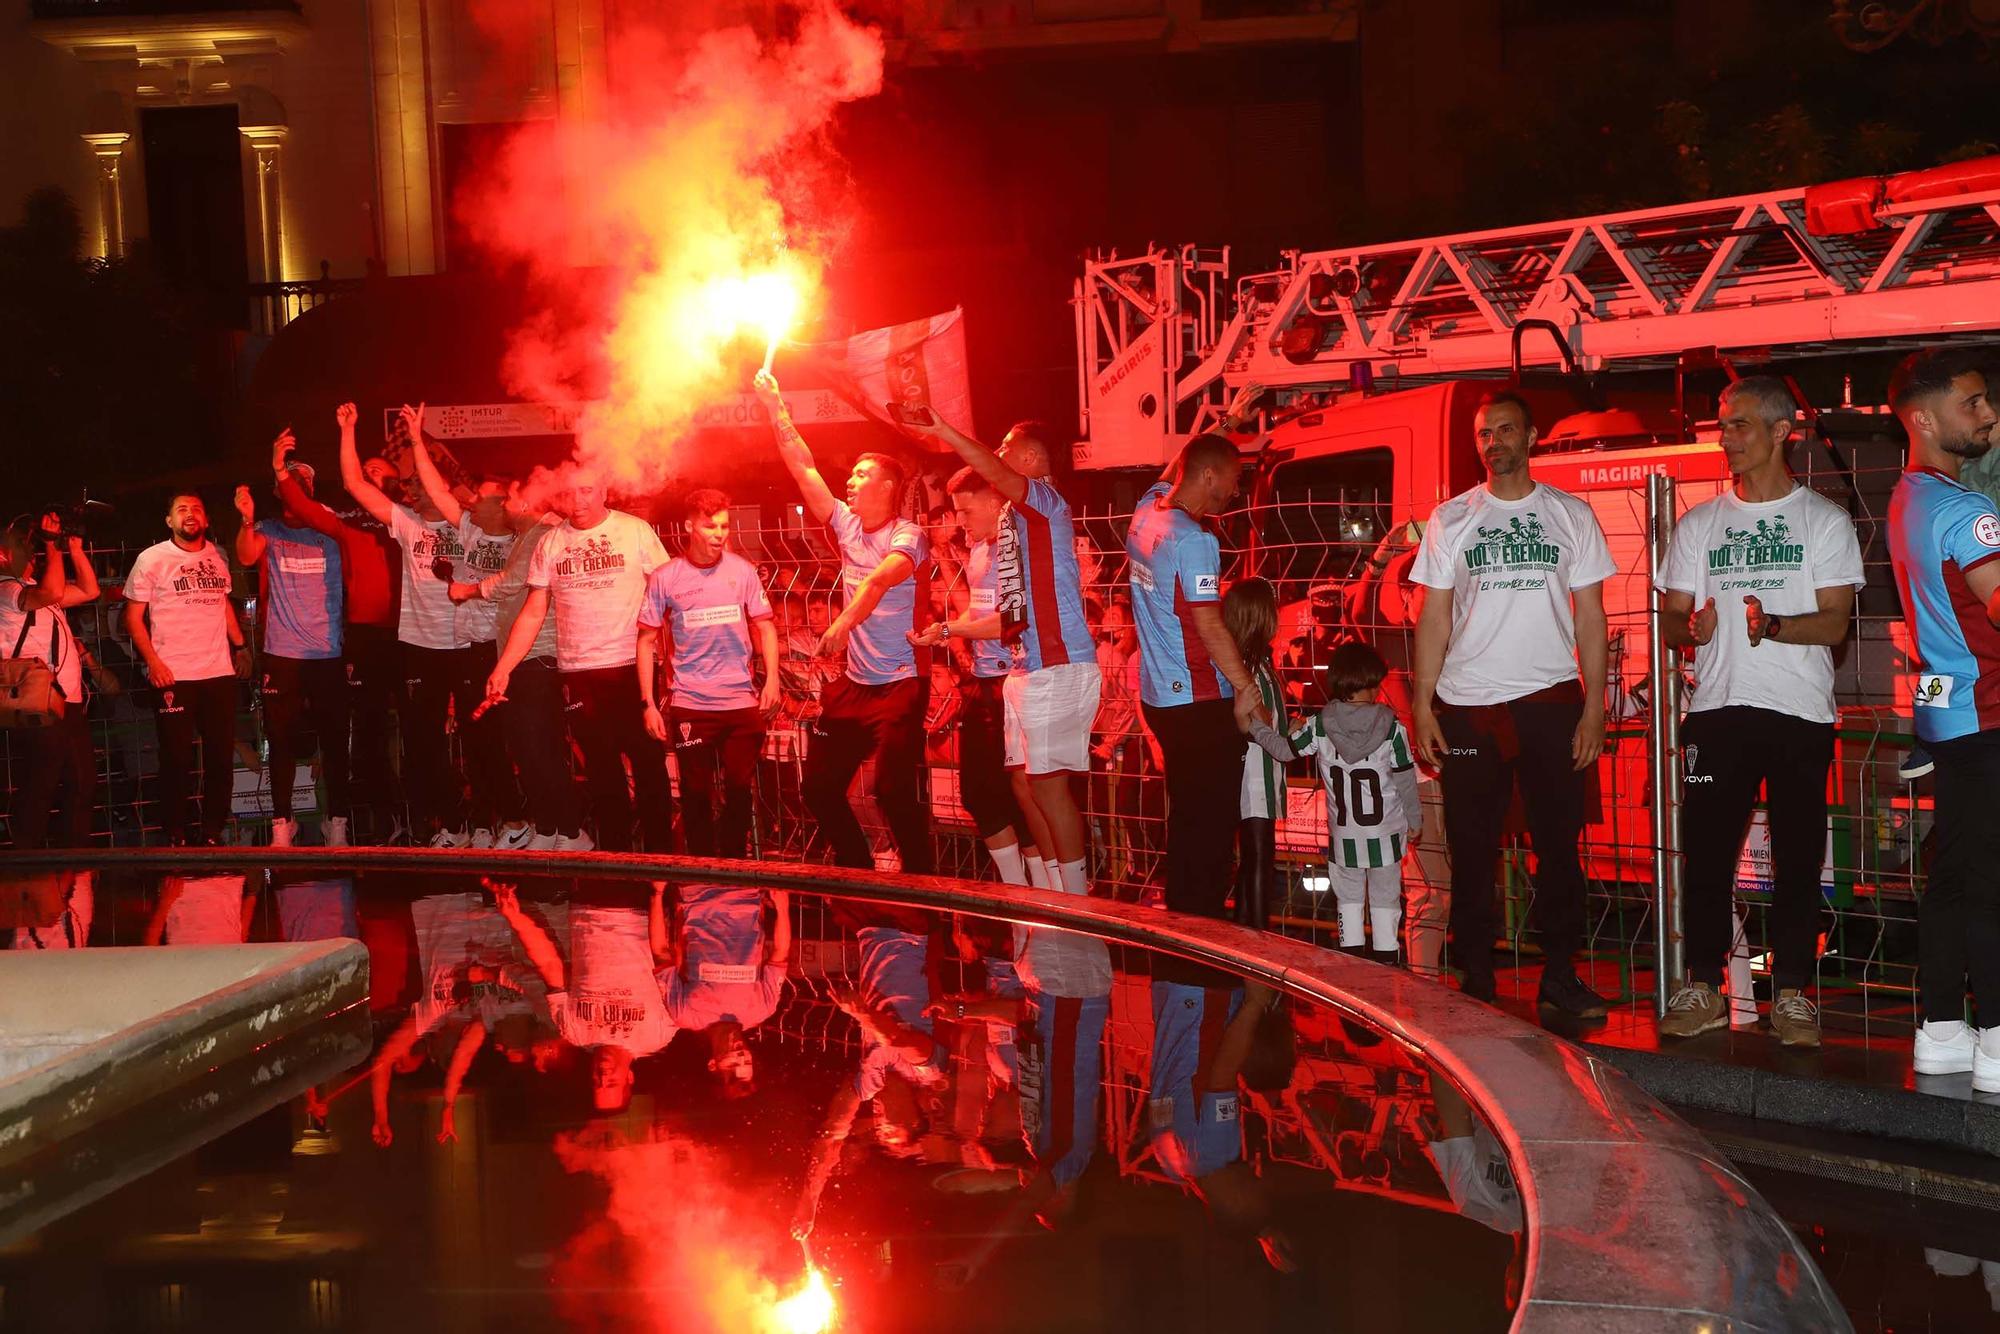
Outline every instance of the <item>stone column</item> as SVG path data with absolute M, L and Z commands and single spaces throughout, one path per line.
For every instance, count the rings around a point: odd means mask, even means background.
M 255 175 L 257 234 L 261 281 L 273 284 L 286 280 L 282 199 L 281 148 L 288 129 L 279 125 L 241 126 L 239 130 L 252 147 L 255 158 Z
M 559 129 L 603 118 L 608 97 L 607 30 L 603 0 L 555 0 L 555 24 Z M 604 263 L 602 248 L 587 226 L 585 211 L 573 205 L 593 184 L 579 176 L 574 156 L 564 153 L 565 173 L 564 188 L 572 204 L 571 215 L 576 222 L 569 238 L 570 262 L 581 267 Z
M 96 159 L 98 166 L 97 192 L 98 196 L 100 236 L 99 255 L 108 259 L 121 257 L 125 249 L 122 165 L 124 146 L 131 137 L 128 132 L 81 135 Z
M 382 257 L 387 273 L 396 276 L 435 273 L 439 246 L 432 161 L 431 111 L 422 0 L 368 0 L 380 213 Z

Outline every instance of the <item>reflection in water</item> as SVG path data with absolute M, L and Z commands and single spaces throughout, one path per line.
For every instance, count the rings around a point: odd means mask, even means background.
M 75 877 L 11 937 L 16 948 L 357 936 L 370 946 L 376 1047 L 368 1065 L 45 1231 L 32 1252 L 0 1252 L 0 1289 L 28 1328 L 120 1329 L 149 1323 L 163 1283 L 176 1285 L 190 1328 L 809 1330 L 837 1302 L 841 1329 L 1304 1329 L 1335 1323 L 1418 1329 L 1502 1327 L 1520 1256 L 1521 1200 L 1493 1133 L 1412 1051 L 1330 1010 L 1297 1004 L 1242 979 L 1070 932 L 717 886 L 400 876 L 135 878 Z M 96 1313 L 42 1326 L 31 1313 L 69 1310 L 81 1290 Z M 1450 1284 L 1431 1282 L 1438 1254 L 1454 1256 Z

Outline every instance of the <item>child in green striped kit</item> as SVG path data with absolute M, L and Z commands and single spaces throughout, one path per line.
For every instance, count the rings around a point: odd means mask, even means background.
M 1235 921 L 1261 929 L 1267 924 L 1270 901 L 1276 894 L 1275 824 L 1284 812 L 1284 769 L 1252 742 L 1247 749 L 1240 792 Z M 1232 583 L 1222 599 L 1223 623 L 1253 677 L 1269 717 L 1282 723 L 1286 716 L 1273 669 L 1272 643 L 1276 636 L 1278 607 L 1274 584 L 1260 577 L 1248 577 Z
M 1337 900 L 1342 948 L 1357 953 L 1366 942 L 1377 962 L 1396 963 L 1402 906 L 1401 861 L 1422 824 L 1413 755 L 1407 732 L 1392 710 L 1377 698 L 1388 669 L 1380 654 L 1366 642 L 1340 644 L 1327 667 L 1331 702 L 1288 736 L 1262 721 L 1253 726 L 1251 736 L 1266 753 L 1282 761 L 1314 755 L 1326 791 L 1330 886 Z

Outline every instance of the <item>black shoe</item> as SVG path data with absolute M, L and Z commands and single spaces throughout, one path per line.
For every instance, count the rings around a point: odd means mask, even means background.
M 1555 1010 L 1576 1019 L 1603 1019 L 1607 1015 L 1608 1003 L 1572 972 L 1560 975 L 1545 974 L 1538 993 L 1538 1004 L 1541 1008 Z
M 1461 979 L 1460 988 L 1462 994 L 1472 999 L 1489 1004 L 1497 1003 L 1497 989 L 1495 979 L 1490 975 L 1478 977 L 1468 974 Z
M 1932 773 L 1935 767 L 1934 759 L 1921 744 L 1913 744 L 1899 765 L 1898 774 L 1901 781 L 1908 783 Z

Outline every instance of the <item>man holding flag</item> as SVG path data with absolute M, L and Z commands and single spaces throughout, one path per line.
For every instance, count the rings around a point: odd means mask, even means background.
M 768 410 L 781 457 L 814 520 L 826 525 L 841 556 L 844 606 L 818 642 L 821 656 L 847 651 L 846 674 L 826 684 L 803 780 L 803 797 L 842 866 L 873 867 L 870 844 L 846 798 L 852 776 L 871 756 L 876 762 L 876 796 L 897 846 L 905 873 L 929 874 L 935 868 L 927 816 L 919 791 L 927 678 L 907 637 L 930 600 L 918 586 L 930 559 L 922 528 L 897 514 L 905 470 L 894 458 L 878 453 L 862 453 L 847 480 L 845 502 L 833 496 L 793 421 L 775 378 L 765 370 L 757 375 L 754 388 Z

